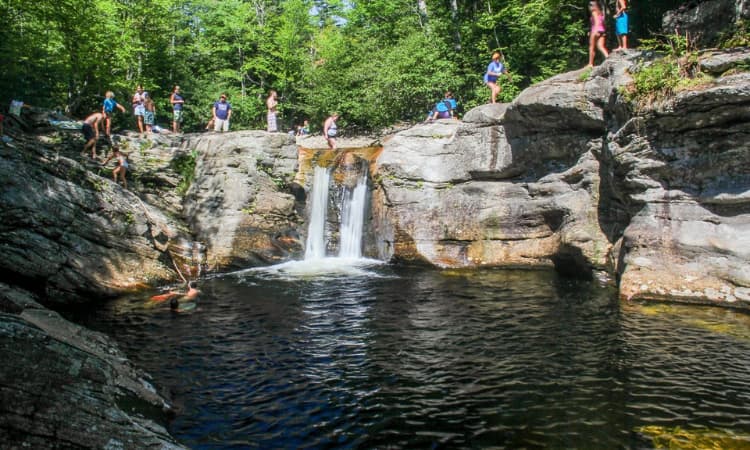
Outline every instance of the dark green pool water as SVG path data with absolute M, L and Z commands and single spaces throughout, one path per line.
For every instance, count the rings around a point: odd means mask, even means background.
M 564 279 L 551 272 L 495 271 L 432 271 L 376 266 L 353 270 L 343 269 L 330 274 L 251 271 L 203 281 L 203 295 L 195 309 L 176 314 L 139 296 L 119 299 L 79 319 L 89 326 L 112 335 L 136 363 L 153 375 L 155 385 L 171 393 L 181 412 L 169 427 L 174 436 L 191 448 L 646 448 L 657 445 L 654 434 L 684 432 L 689 443 L 709 435 L 746 449 L 750 445 L 750 319 L 741 313 L 715 308 L 620 304 L 613 289 L 591 282 Z

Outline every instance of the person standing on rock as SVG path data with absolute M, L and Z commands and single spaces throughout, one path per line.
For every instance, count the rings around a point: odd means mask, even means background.
M 628 22 L 627 5 L 627 0 L 617 0 L 617 6 L 615 14 L 615 24 L 616 34 L 618 42 L 618 46 L 615 50 L 627 49 L 628 47 L 627 40 L 628 42 L 628 30 L 629 26 Z
M 147 93 L 144 93 L 144 114 L 143 118 L 147 133 L 151 133 L 153 131 L 153 127 L 155 124 L 155 103 Z
M 180 95 L 180 86 L 174 86 L 173 92 L 170 97 L 170 102 L 173 107 L 173 132 L 178 134 L 183 118 L 183 112 L 184 98 Z
M 608 52 L 605 45 L 606 33 L 604 12 L 603 13 L 598 1 L 590 1 L 589 8 L 591 14 L 590 19 L 591 27 L 589 45 L 589 62 L 587 67 L 593 68 L 597 47 L 606 59 L 608 56 Z
M 96 112 L 85 118 L 82 127 L 82 131 L 85 141 L 83 149 L 84 154 L 90 147 L 92 151 L 92 160 L 97 158 L 96 144 L 99 138 L 99 132 L 100 122 L 103 126 L 106 116 L 101 112 Z
M 323 127 L 323 134 L 327 142 L 330 149 L 335 150 L 336 148 L 336 142 L 335 138 L 337 135 L 337 126 L 336 122 L 340 117 L 338 113 L 334 111 L 325 121 Z
M 278 132 L 277 119 L 277 112 L 278 98 L 276 90 L 270 90 L 268 97 L 266 101 L 267 109 L 267 132 Z
M 105 133 L 108 138 L 110 138 L 111 125 L 111 121 L 113 113 L 115 108 L 118 108 L 122 113 L 126 112 L 126 109 L 121 105 L 116 102 L 114 98 L 114 93 L 111 91 L 107 91 L 105 95 L 105 99 L 103 103 L 102 112 L 105 116 Z
M 500 92 L 501 88 L 497 83 L 499 77 L 503 74 L 506 74 L 510 80 L 511 78 L 510 74 L 504 64 L 500 61 L 501 57 L 500 52 L 494 52 L 492 55 L 492 61 L 490 62 L 484 75 L 484 81 L 491 90 L 491 103 L 496 103 L 497 96 Z
M 226 94 L 221 94 L 219 101 L 215 102 L 213 107 L 213 111 L 214 131 L 223 131 L 225 132 L 229 130 L 229 122 L 232 114 L 231 105 L 227 100 Z
M 142 85 L 138 85 L 135 94 L 133 95 L 132 102 L 133 111 L 137 121 L 138 130 L 141 135 L 144 133 L 144 127 L 145 105 L 146 95 L 144 92 Z

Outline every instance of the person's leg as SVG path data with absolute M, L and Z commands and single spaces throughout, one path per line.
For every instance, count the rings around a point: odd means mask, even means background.
M 603 54 L 605 58 L 607 58 L 609 53 L 605 45 L 605 35 L 601 34 L 599 34 L 597 40 L 597 47 L 602 54 Z
M 487 82 L 487 86 L 490 88 L 491 92 L 491 103 L 496 103 L 497 90 L 497 86 L 496 83 L 492 82 Z
M 127 189 L 127 185 L 126 174 L 127 170 L 125 167 L 121 167 L 120 175 L 123 185 L 124 188 Z
M 626 49 L 628 48 L 628 44 L 627 42 L 628 38 L 627 34 L 623 34 L 621 37 L 622 43 L 621 42 L 621 47 L 622 49 Z
M 596 34 L 592 33 L 590 33 L 589 45 L 589 58 L 588 67 L 592 67 L 594 66 L 595 54 Z
M 113 180 L 116 184 L 117 182 L 118 174 L 121 169 L 120 165 L 113 170 Z
M 218 118 L 214 120 L 214 131 L 219 132 L 222 130 L 223 122 L 223 120 Z
M 223 121 L 222 127 L 222 131 L 224 132 L 228 132 L 229 128 L 229 119 L 227 119 Z

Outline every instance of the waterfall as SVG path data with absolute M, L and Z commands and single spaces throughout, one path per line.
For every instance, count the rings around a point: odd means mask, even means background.
M 362 237 L 365 211 L 367 200 L 367 170 L 365 169 L 358 179 L 355 189 L 346 189 L 343 199 L 340 232 L 339 257 L 349 259 L 357 259 L 361 258 Z
M 326 257 L 325 227 L 326 223 L 328 197 L 328 191 L 330 179 L 330 172 L 326 167 L 315 166 L 314 173 L 313 187 L 311 197 L 311 210 L 305 254 L 305 260 L 320 259 Z

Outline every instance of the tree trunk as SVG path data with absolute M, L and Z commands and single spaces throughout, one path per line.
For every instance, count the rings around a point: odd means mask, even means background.
M 451 17 L 452 21 L 452 25 L 454 29 L 454 49 L 458 52 L 462 49 L 461 43 L 460 24 L 458 18 L 458 7 L 457 0 L 450 0 Z

